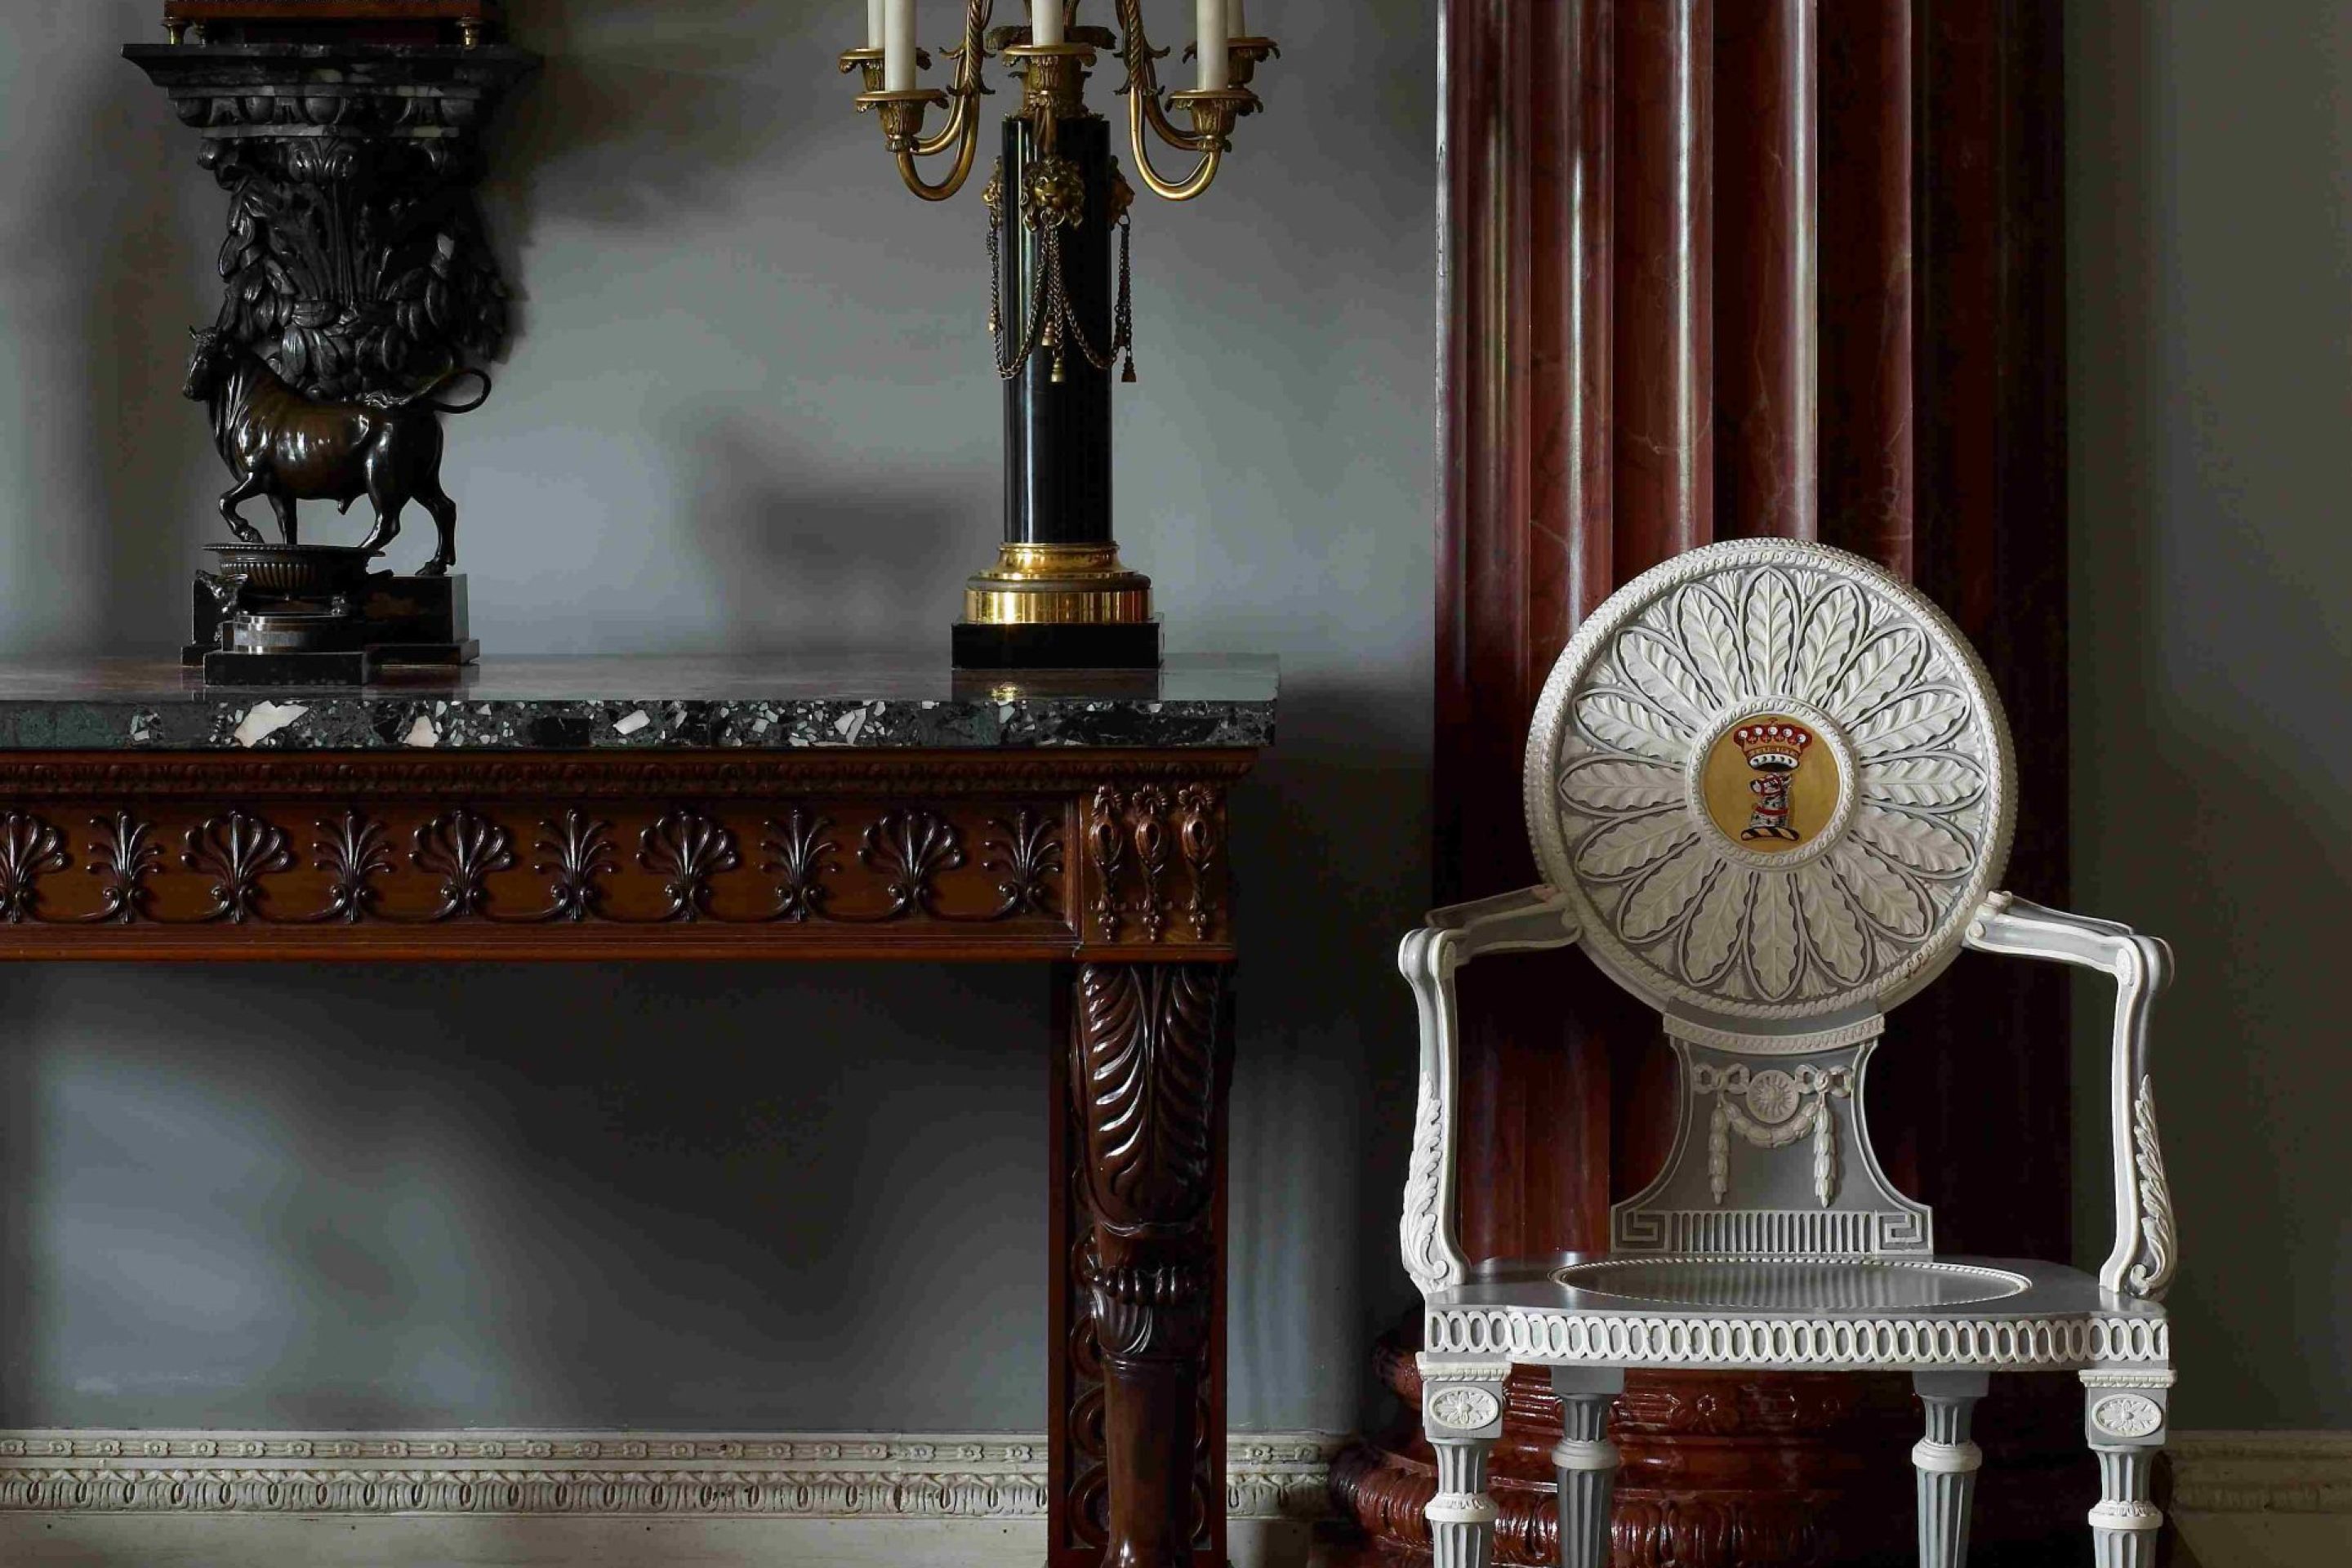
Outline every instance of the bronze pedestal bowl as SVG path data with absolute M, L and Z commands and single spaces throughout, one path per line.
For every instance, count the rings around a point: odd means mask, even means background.
M 366 583 L 371 561 L 382 552 L 359 547 L 231 542 L 206 546 L 220 560 L 219 574 L 255 593 L 275 596 L 308 598 L 331 598 L 354 594 Z

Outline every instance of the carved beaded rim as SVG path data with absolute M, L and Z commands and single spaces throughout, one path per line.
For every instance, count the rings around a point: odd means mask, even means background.
M 1523 782 L 1530 839 L 1546 879 L 1571 900 L 1593 955 L 1617 981 L 1662 1010 L 1671 1003 L 1743 1020 L 1800 1020 L 1830 1016 L 1865 1003 L 1885 1008 L 1934 978 L 1958 951 L 1970 916 L 2004 869 L 2013 827 L 2016 771 L 2006 721 L 1983 665 L 1957 628 L 1927 596 L 1864 558 L 1811 542 L 1752 539 L 1702 547 L 1658 566 L 1612 595 L 1580 629 L 1547 679 L 1530 731 Z M 1832 842 L 1815 858 L 1760 868 L 1727 842 L 1692 792 L 1698 773 L 1690 754 L 1716 744 L 1722 721 L 1792 707 L 1830 721 L 1853 757 Z M 1759 942 L 1755 927 L 1769 917 L 1773 942 Z

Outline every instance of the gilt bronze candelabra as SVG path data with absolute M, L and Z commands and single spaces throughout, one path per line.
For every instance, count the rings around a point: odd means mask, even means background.
M 1109 122 L 1086 107 L 1085 87 L 1099 56 L 1113 52 L 1125 64 L 1129 136 L 1136 173 L 1150 191 L 1175 202 L 1200 196 L 1217 177 L 1238 121 L 1260 108 L 1250 84 L 1258 65 L 1279 53 L 1272 40 L 1254 36 L 1223 39 L 1224 69 L 1202 68 L 1201 88 L 1171 92 L 1159 84 L 1156 62 L 1166 56 L 1144 33 L 1140 0 L 1115 0 L 1118 30 L 1077 25 L 1079 0 L 1043 0 L 1031 26 L 990 26 L 992 0 L 966 0 L 961 42 L 941 51 L 954 73 L 947 88 L 911 85 L 932 58 L 911 45 L 910 0 L 891 0 L 903 32 L 897 56 L 878 36 L 840 56 L 841 71 L 862 73 L 858 110 L 875 111 L 905 185 L 924 201 L 946 201 L 962 189 L 976 167 L 987 59 L 998 57 L 1021 81 L 1021 102 L 1003 121 L 1002 154 L 983 190 L 989 222 L 989 328 L 1005 395 L 1005 510 L 1003 540 L 996 563 L 970 580 L 952 646 L 959 668 L 1153 668 L 1160 662 L 1160 630 L 1148 578 L 1123 564 L 1113 531 L 1110 395 L 1112 366 L 1134 382 L 1129 240 L 1133 189 L 1112 153 Z M 1154 141 L 1194 161 L 1178 178 L 1165 176 L 1151 160 Z M 931 110 L 945 109 L 945 124 L 926 134 Z M 925 163 L 946 161 L 937 182 L 925 176 Z M 1113 292 L 1113 231 L 1119 243 Z

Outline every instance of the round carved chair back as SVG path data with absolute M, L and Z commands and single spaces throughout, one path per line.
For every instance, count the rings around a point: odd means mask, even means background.
M 1588 950 L 1621 983 L 1657 1006 L 1752 1033 L 1805 1029 L 1832 1016 L 1883 1010 L 1928 983 L 1958 951 L 1969 918 L 2003 870 L 2017 793 L 2008 727 L 1979 660 L 1947 616 L 1916 590 L 1862 558 L 1819 544 L 1758 539 L 1702 547 L 1646 573 L 1612 595 L 1581 627 L 1554 669 L 1539 701 L 1527 752 L 1526 795 L 1533 847 L 1545 878 L 1572 900 Z

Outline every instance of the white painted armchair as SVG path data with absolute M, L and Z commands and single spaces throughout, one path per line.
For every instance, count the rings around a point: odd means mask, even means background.
M 2074 1372 L 2086 1390 L 2086 1437 L 2100 1458 L 2104 1495 L 2089 1515 L 2099 1568 L 2148 1568 L 2160 1514 L 2149 1501 L 2149 1464 L 2164 1439 L 2172 1370 L 2163 1298 L 2178 1259 L 2146 1047 L 2148 1008 L 2169 977 L 2168 949 L 2123 926 L 2044 909 L 1995 889 L 2011 840 L 2016 785 L 2007 725 L 1976 655 L 1933 604 L 1868 562 L 1815 544 L 1749 540 L 1694 551 L 1639 577 L 1595 612 L 1551 673 L 1528 742 L 1526 805 L 1544 886 L 1433 913 L 1400 952 L 1422 1016 L 1420 1100 L 1401 1231 L 1403 1263 L 1424 1296 L 1424 1426 L 1439 1463 L 1439 1493 L 1427 1509 L 1437 1568 L 1486 1568 L 1496 1519 L 1485 1476 L 1513 1364 L 1549 1365 L 1567 1431 L 1556 1451 L 1564 1568 L 1605 1568 L 1616 1454 L 1605 1425 L 1627 1367 L 1911 1371 L 1927 1415 L 1916 1447 L 1920 1560 L 1927 1568 L 1960 1568 L 1979 1452 L 1969 1434 L 1991 1372 Z M 1963 946 L 2100 969 L 2116 982 L 2110 1093 L 2116 1241 L 2096 1278 L 2051 1262 L 1937 1257 L 1932 1212 L 1893 1189 L 1872 1151 L 1863 1079 L 1891 1010 L 1937 975 Z M 1474 958 L 1573 944 L 1660 1012 L 1681 1072 L 1677 1127 L 1663 1171 L 1614 1208 L 1606 1254 L 1473 1262 L 1455 1236 L 1455 972 Z

